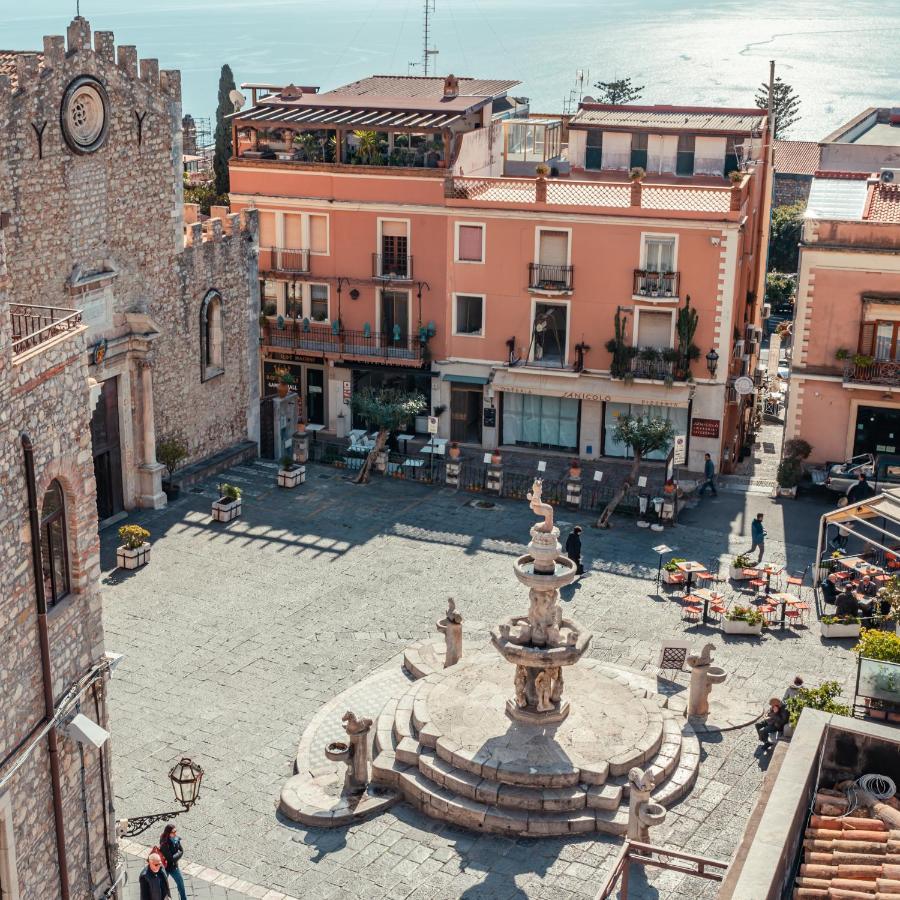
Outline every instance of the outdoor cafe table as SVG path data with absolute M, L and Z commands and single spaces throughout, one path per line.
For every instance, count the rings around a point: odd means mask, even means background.
M 314 437 L 314 441 L 317 441 L 318 432 L 325 428 L 324 424 L 307 424 L 305 429 L 309 432 L 312 432 Z
M 397 434 L 397 440 L 403 443 L 403 454 L 406 455 L 408 454 L 408 442 L 415 439 L 415 434 L 402 434 Z
M 869 575 L 871 576 L 885 573 L 883 568 L 872 564 L 857 556 L 844 557 L 837 560 L 841 565 L 853 572 L 859 576 Z
M 695 561 L 684 561 L 676 563 L 676 566 L 680 571 L 686 574 L 687 578 L 685 588 L 685 595 L 691 594 L 692 577 L 694 573 L 707 572 L 706 567 L 700 563 Z M 704 620 L 705 623 L 705 615 Z
M 783 567 L 772 564 L 767 564 L 765 565 L 758 565 L 755 567 L 757 572 L 766 574 L 766 586 L 765 593 L 767 597 L 770 593 L 772 575 L 777 575 L 783 571 Z
M 722 597 L 721 593 L 714 592 L 709 589 L 702 588 L 693 591 L 689 596 L 697 597 L 703 600 L 703 611 L 702 618 L 703 624 L 708 624 L 708 607 L 710 602 Z
M 784 628 L 786 616 L 786 607 L 797 602 L 798 598 L 792 594 L 784 593 L 775 593 L 770 595 L 769 599 L 779 604 L 781 608 L 780 625 Z

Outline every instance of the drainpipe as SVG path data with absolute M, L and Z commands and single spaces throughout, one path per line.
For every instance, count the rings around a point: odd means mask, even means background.
M 28 500 L 35 593 L 42 679 L 46 721 L 51 721 L 55 714 L 52 684 L 46 602 L 42 572 L 40 540 L 40 523 L 37 503 L 33 446 L 29 436 L 23 432 L 21 437 L 24 459 Z M 53 726 L 48 733 L 48 745 L 58 863 L 60 883 L 60 900 L 70 900 L 69 881 L 65 844 L 58 750 L 58 730 Z

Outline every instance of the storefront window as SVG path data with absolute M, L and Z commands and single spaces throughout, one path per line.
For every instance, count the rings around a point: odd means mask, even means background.
M 527 395 L 505 392 L 503 396 L 502 443 L 571 451 L 578 451 L 579 401 L 573 399 L 535 395 Z
M 604 440 L 603 455 L 614 457 L 633 457 L 630 448 L 615 439 L 615 428 L 621 416 L 662 418 L 669 421 L 673 427 L 675 434 L 687 435 L 688 423 L 688 410 L 684 408 L 675 408 L 606 402 L 605 406 L 604 419 Z M 665 460 L 669 450 L 661 450 L 648 454 L 646 458 L 652 460 Z

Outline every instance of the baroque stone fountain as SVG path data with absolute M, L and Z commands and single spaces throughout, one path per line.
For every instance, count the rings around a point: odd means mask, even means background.
M 506 702 L 506 713 L 511 719 L 531 724 L 550 725 L 562 722 L 569 714 L 569 702 L 563 698 L 564 668 L 578 662 L 590 644 L 593 635 L 573 619 L 563 619 L 558 590 L 575 579 L 578 570 L 574 562 L 563 555 L 559 540 L 559 529 L 553 523 L 553 507 L 542 501 L 542 480 L 536 479 L 528 496 L 531 509 L 544 519 L 532 527 L 528 553 L 515 560 L 514 571 L 517 579 L 529 589 L 529 611 L 527 615 L 510 617 L 491 630 L 491 642 L 505 660 L 515 665 L 514 696 Z

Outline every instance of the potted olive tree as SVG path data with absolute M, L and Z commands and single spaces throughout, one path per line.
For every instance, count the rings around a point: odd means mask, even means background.
M 291 456 L 286 454 L 280 461 L 280 467 L 277 476 L 277 485 L 284 488 L 293 488 L 305 482 L 306 469 L 304 465 L 295 462 Z
M 212 504 L 212 516 L 215 521 L 226 523 L 240 516 L 242 512 L 242 490 L 236 486 L 224 482 L 220 487 L 220 498 Z
M 188 455 L 187 444 L 174 436 L 160 441 L 156 448 L 156 457 L 165 467 L 167 471 L 167 477 L 162 483 L 162 487 L 169 502 L 177 499 L 180 493 L 180 488 L 177 484 L 173 484 L 171 480 L 176 469 Z
M 117 549 L 117 563 L 118 567 L 131 570 L 145 565 L 148 561 L 151 546 L 147 541 L 150 535 L 149 530 L 137 525 L 123 525 L 118 530 L 118 534 L 123 543 Z

